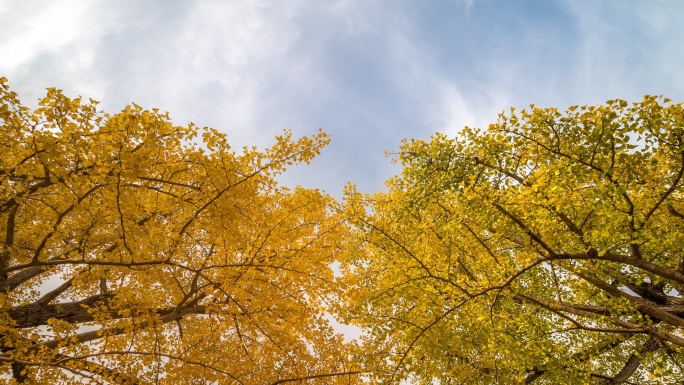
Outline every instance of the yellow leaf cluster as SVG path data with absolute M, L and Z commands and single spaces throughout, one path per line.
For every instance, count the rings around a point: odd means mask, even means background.
M 0 383 L 101 384 L 265 384 L 321 377 L 320 383 L 356 383 L 359 378 L 349 359 L 349 349 L 327 324 L 325 315 L 345 286 L 336 280 L 330 266 L 336 259 L 347 230 L 342 216 L 331 209 L 333 199 L 319 191 L 300 188 L 291 190 L 280 187 L 273 178 L 288 166 L 309 162 L 329 140 L 324 132 L 295 140 L 288 131 L 266 150 L 246 147 L 240 154 L 231 150 L 225 135 L 213 129 L 173 126 L 167 115 L 132 104 L 114 116 L 97 110 L 97 102 L 68 98 L 60 90 L 50 89 L 33 112 L 21 104 L 4 79 L 0 83 L 0 253 L 1 326 Z
M 381 382 L 409 381 L 426 384 L 480 384 L 507 383 L 534 384 L 623 383 L 649 383 L 652 374 L 662 383 L 680 383 L 684 378 L 682 367 L 684 338 L 684 105 L 649 96 L 634 104 L 615 99 L 600 106 L 571 107 L 564 114 L 553 108 L 512 111 L 484 130 L 466 127 L 455 139 L 437 133 L 430 141 L 406 140 L 397 157 L 404 171 L 387 182 L 388 191 L 366 196 L 349 186 L 344 207 L 357 234 L 344 253 L 354 267 L 346 273 L 352 288 L 346 307 L 346 319 L 367 329 L 366 350 L 373 353 L 367 364 L 378 369 L 376 379 Z

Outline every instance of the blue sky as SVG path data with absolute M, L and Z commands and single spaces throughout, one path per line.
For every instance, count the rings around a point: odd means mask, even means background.
M 87 0 L 0 0 L 0 76 L 6 76 L 24 102 L 33 106 L 46 87 L 57 86 L 70 95 L 97 98 L 106 112 L 116 112 L 131 102 L 168 111 L 175 123 L 214 127 L 227 133 L 234 147 L 249 145 L 267 146 L 283 128 L 290 128 L 296 136 L 312 134 L 320 127 L 332 135 L 332 143 L 311 165 L 291 170 L 283 177 L 284 184 L 321 188 L 338 197 L 349 180 L 368 193 L 383 188 L 383 181 L 400 170 L 383 155 L 386 150 L 396 150 L 403 138 L 427 138 L 436 131 L 454 134 L 465 125 L 485 127 L 502 111 L 531 104 L 563 108 L 576 104 L 596 104 L 615 97 L 635 101 L 647 93 L 667 96 L 677 102 L 684 101 L 684 2 L 661 0 L 579 1 L 469 0 L 417 1 L 387 0 L 273 1 Z

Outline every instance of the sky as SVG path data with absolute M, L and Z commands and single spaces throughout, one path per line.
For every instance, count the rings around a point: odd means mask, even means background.
M 580 1 L 560 0 L 450 0 L 432 1 L 394 0 L 273 0 L 116 0 L 0 0 L 0 76 L 5 76 L 26 105 L 35 106 L 47 87 L 59 87 L 68 95 L 97 99 L 105 112 L 114 113 L 132 103 L 169 112 L 174 123 L 213 127 L 228 134 L 229 141 L 236 149 L 246 145 L 269 146 L 286 127 L 296 136 L 311 135 L 320 128 L 332 136 L 332 142 L 311 165 L 291 169 L 280 179 L 284 185 L 320 188 L 339 198 L 345 183 L 352 182 L 363 192 L 382 190 L 384 181 L 400 171 L 384 153 L 396 151 L 404 138 L 428 139 L 436 131 L 454 135 L 464 126 L 487 127 L 504 110 L 529 106 L 565 108 L 572 105 L 597 104 L 617 98 L 638 102 L 644 94 L 663 95 L 681 103 L 684 97 L 684 2 L 661 0 Z

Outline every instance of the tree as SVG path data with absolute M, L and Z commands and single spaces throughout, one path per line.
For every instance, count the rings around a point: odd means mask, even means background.
M 518 115 L 513 109 L 486 130 L 466 128 L 454 139 L 438 133 L 429 142 L 417 140 L 405 141 L 398 156 L 404 172 L 388 181 L 388 192 L 364 195 L 349 187 L 345 206 L 356 227 L 358 240 L 351 246 L 346 257 L 355 267 L 346 273 L 355 281 L 350 292 L 354 302 L 347 306 L 347 320 L 367 327 L 368 364 L 384 370 L 383 380 L 396 381 L 407 378 L 423 384 L 615 384 L 680 383 L 684 378 L 684 191 L 684 106 L 654 96 L 630 105 L 618 99 L 599 106 L 570 107 L 564 114 L 553 108 L 524 110 Z
M 290 132 L 277 137 L 276 144 L 262 152 L 246 147 L 240 154 L 230 150 L 225 135 L 211 129 L 172 126 L 167 114 L 133 105 L 113 116 L 96 111 L 96 102 L 70 98 L 51 88 L 34 112 L 23 106 L 4 78 L 0 82 L 0 231 L 3 241 L 0 251 L 0 359 L 3 383 L 98 384 L 277 384 L 315 377 L 318 383 L 355 383 L 349 366 L 347 348 L 324 319 L 330 301 L 335 300 L 344 286 L 334 278 L 331 268 L 346 230 L 341 216 L 329 209 L 333 199 L 317 190 L 280 188 L 274 178 L 289 165 L 310 161 L 329 140 L 323 132 L 293 141 Z M 201 132 L 203 145 L 197 145 L 193 138 Z

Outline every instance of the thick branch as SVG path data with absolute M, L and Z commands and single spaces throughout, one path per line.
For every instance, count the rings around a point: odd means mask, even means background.
M 610 383 L 613 384 L 621 384 L 627 381 L 632 375 L 639 367 L 641 363 L 641 357 L 644 353 L 655 352 L 659 347 L 659 343 L 658 338 L 652 337 L 639 349 L 639 353 L 636 352 L 631 355 L 622 368 L 612 379 Z
M 356 371 L 352 371 L 348 372 L 341 372 L 324 374 L 305 376 L 296 378 L 282 379 L 271 384 L 275 385 L 293 382 L 303 382 L 307 380 L 314 379 L 335 377 L 353 375 L 366 373 L 368 372 Z
M 659 320 L 674 326 L 684 327 L 684 319 L 670 312 L 672 310 L 684 310 L 681 306 L 659 306 L 648 300 L 633 296 L 605 282 L 594 275 L 589 273 L 581 273 L 577 272 L 576 274 L 583 279 L 612 296 L 625 298 L 635 303 L 638 311 L 651 317 L 654 321 Z
M 42 299 L 31 304 L 17 307 L 8 312 L 9 316 L 16 321 L 18 328 L 29 328 L 47 324 L 47 321 L 51 319 L 59 319 L 71 323 L 79 323 L 93 321 L 93 315 L 87 312 L 87 308 L 103 302 L 105 303 L 112 299 L 113 295 L 95 295 L 73 303 L 47 304 Z M 118 309 L 111 309 L 110 312 L 114 318 L 122 318 L 117 315 Z
M 646 260 L 629 256 L 608 252 L 601 256 L 596 253 L 575 254 L 571 253 L 561 253 L 552 255 L 556 259 L 579 260 L 603 260 L 621 263 L 635 267 L 636 267 L 664 278 L 684 284 L 684 274 L 674 269 L 666 268 Z
M 684 347 L 684 338 L 671 333 L 662 331 L 656 327 L 649 325 L 644 325 L 614 317 L 601 316 L 607 321 L 623 329 L 611 331 L 617 333 L 648 334 L 656 337 L 662 340 Z M 512 298 L 528 301 L 536 304 L 551 311 L 557 312 L 559 311 L 586 317 L 596 318 L 598 314 L 591 312 L 575 308 L 567 305 L 547 302 L 540 299 L 520 294 L 515 294 Z M 591 330 L 589 327 L 585 330 Z
M 2 280 L 0 290 L 7 293 L 7 269 L 9 265 L 9 261 L 12 247 L 14 242 L 15 225 L 18 206 L 14 205 L 9 211 L 6 227 L 6 231 L 4 243 L 1 251 L 0 249 L 0 279 Z
M 31 266 L 19 271 L 6 279 L 5 284 L 2 288 L 2 290 L 12 291 L 18 287 L 25 282 L 29 280 L 46 272 L 46 269 L 40 266 Z

